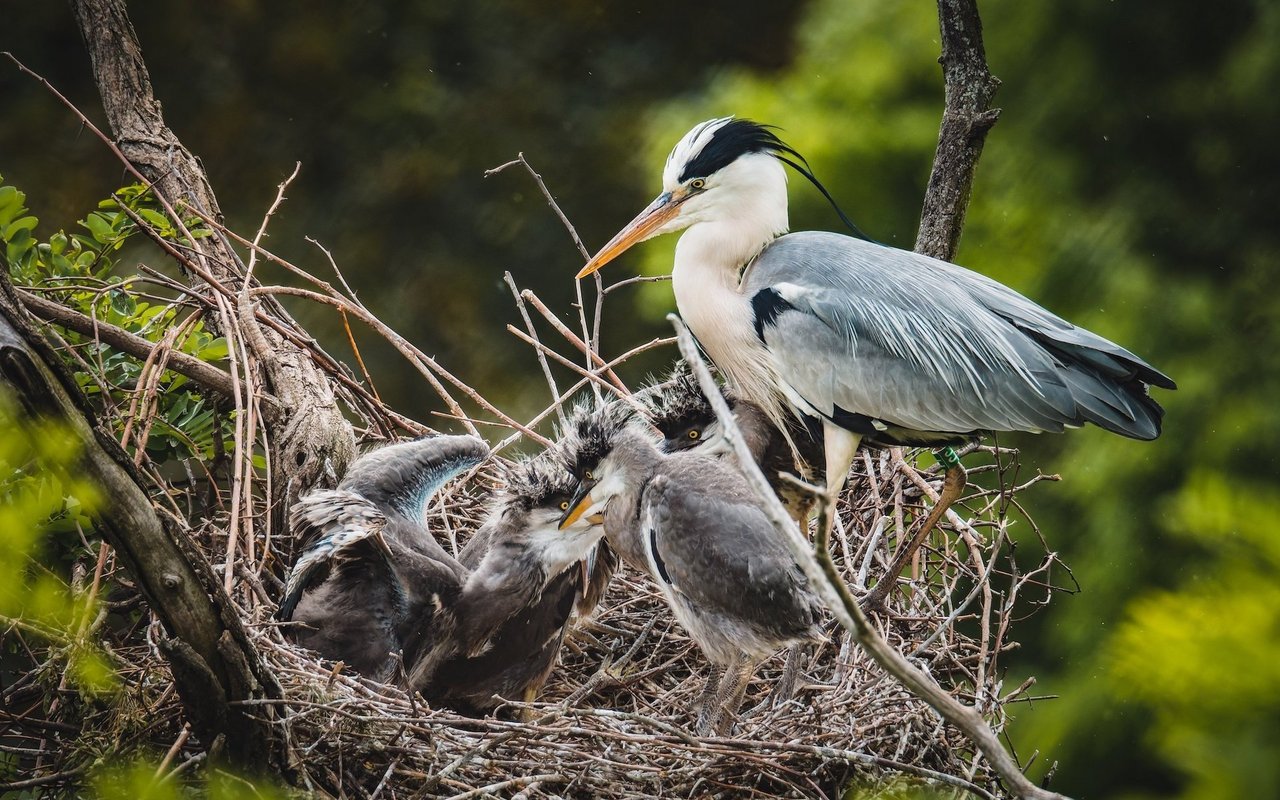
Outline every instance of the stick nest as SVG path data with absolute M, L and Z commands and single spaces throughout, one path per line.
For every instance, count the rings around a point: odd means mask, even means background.
M 251 332 L 241 328 L 253 315 L 221 310 L 220 329 L 229 333 L 244 395 L 234 398 L 237 426 L 215 464 L 150 465 L 144 437 L 155 420 L 153 369 L 163 370 L 164 357 L 144 362 L 133 402 L 98 409 L 132 449 L 162 513 L 179 520 L 229 591 L 262 657 L 275 672 L 283 697 L 255 702 L 254 711 L 283 729 L 297 783 L 321 794 L 356 797 L 603 797 L 706 796 L 839 797 L 852 784 L 876 788 L 903 781 L 964 788 L 981 797 L 1003 796 L 988 767 L 964 737 L 870 662 L 832 621 L 825 641 L 806 650 L 795 698 L 777 706 L 769 700 L 785 656 L 778 654 L 757 670 L 730 735 L 705 739 L 692 736 L 695 699 L 709 667 L 647 579 L 622 567 L 593 618 L 579 620 L 567 639 L 560 665 L 536 703 L 508 703 L 495 716 L 476 720 L 433 708 L 393 687 L 370 682 L 285 641 L 272 617 L 295 545 L 289 532 L 274 528 L 268 497 L 271 484 L 260 455 L 270 451 L 269 422 L 254 412 L 260 392 Z M 1002 731 L 1008 705 L 1031 686 L 1004 687 L 1002 655 L 1016 646 L 1016 624 L 1046 601 L 1065 572 L 1047 545 L 1014 555 L 1008 528 L 1016 522 L 1025 541 L 1040 534 L 1018 505 L 1022 492 L 1049 475 L 1020 480 L 1016 451 L 980 446 L 965 456 L 971 479 L 966 495 L 918 554 L 911 571 L 872 620 L 889 642 Z M 170 780 L 198 772 L 216 744 L 191 737 L 160 646 L 161 632 L 124 573 L 104 554 L 100 611 L 87 630 L 101 643 L 118 676 L 118 690 L 94 696 L 67 679 L 76 647 L 41 640 L 19 625 L 5 633 L 11 667 L 3 694 L 3 748 L 20 768 L 7 788 L 40 786 L 52 792 L 78 787 L 99 762 L 128 750 L 166 754 L 158 774 Z M 512 332 L 534 348 L 554 401 L 534 419 L 518 422 L 386 328 L 352 295 L 286 265 L 317 288 L 306 292 L 266 286 L 258 294 L 294 294 L 327 303 L 380 332 L 427 378 L 456 422 L 474 433 L 480 417 L 516 429 L 496 450 L 518 441 L 546 441 L 534 431 L 584 386 L 625 396 L 627 388 L 612 370 L 633 354 L 671 340 L 654 341 L 608 362 L 594 354 L 604 296 L 615 287 L 597 288 L 595 322 L 572 334 L 537 298 L 507 279 L 527 327 Z M 937 465 L 920 468 L 912 451 L 862 451 L 845 491 L 832 548 L 836 563 L 856 595 L 881 580 L 894 553 L 923 520 L 942 481 Z M 430 430 L 381 405 L 367 372 L 362 382 L 308 340 L 301 343 L 333 379 L 333 390 L 371 439 Z M 458 548 L 479 525 L 498 473 L 489 467 L 436 495 L 427 522 L 446 547 Z M 82 591 L 95 571 L 98 543 L 84 540 L 72 570 L 72 591 Z M 97 345 L 68 335 L 62 342 L 76 369 L 92 371 L 96 360 L 75 355 Z M 529 305 L 557 332 L 568 357 L 541 342 Z M 548 358 L 578 381 L 564 390 L 557 386 Z M 473 421 L 452 393 L 480 409 Z M 203 302 L 194 313 L 215 313 Z

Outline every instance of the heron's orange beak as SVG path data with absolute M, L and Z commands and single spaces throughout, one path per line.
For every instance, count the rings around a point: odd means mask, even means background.
M 580 482 L 576 492 L 570 500 L 568 507 L 558 524 L 558 530 L 564 530 L 578 520 L 582 515 L 593 507 L 596 502 L 591 493 L 597 482 L 593 480 Z M 588 518 L 588 522 L 597 522 L 593 517 L 601 515 L 597 514 Z
M 654 236 L 668 222 L 676 216 L 680 205 L 690 195 L 682 189 L 675 192 L 665 192 L 659 196 L 599 251 L 576 275 L 576 279 L 581 279 L 595 272 L 635 244 Z

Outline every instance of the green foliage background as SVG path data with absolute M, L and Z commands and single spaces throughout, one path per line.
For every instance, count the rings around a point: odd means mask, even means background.
M 1056 761 L 1055 787 L 1080 797 L 1280 797 L 1280 546 L 1276 534 L 1280 440 L 1280 301 L 1273 289 L 1280 261 L 1280 104 L 1280 5 L 1262 0 L 1146 3 L 980 1 L 1002 117 L 988 141 L 958 259 L 1142 354 L 1175 377 L 1181 389 L 1159 397 L 1168 409 L 1165 437 L 1146 445 L 1087 429 L 1063 437 L 1015 439 L 1031 463 L 1066 480 L 1037 496 L 1031 512 L 1074 570 L 1083 592 L 1058 599 L 1025 630 L 1013 682 L 1035 673 L 1042 693 L 1062 696 L 1024 707 L 1012 731 L 1023 758 L 1038 749 L 1036 775 Z M 323 271 L 304 234 L 329 245 L 366 304 L 510 411 L 536 411 L 545 401 L 534 359 L 506 339 L 502 323 L 517 321 L 500 276 L 507 269 L 556 307 L 566 308 L 577 253 L 525 175 L 481 175 L 522 150 L 547 180 L 589 246 L 599 246 L 656 192 L 661 162 L 674 139 L 702 118 L 734 112 L 778 124 L 851 216 L 882 242 L 911 246 L 942 107 L 935 11 L 932 3 L 704 3 L 494 2 L 274 3 L 238 0 L 219 4 L 133 2 L 135 20 L 170 123 L 207 166 L 233 226 L 254 230 L 279 181 L 301 160 L 303 173 L 272 228 L 271 249 Z M 8 69 L 0 70 L 0 170 L 43 219 L 39 240 L 73 224 L 121 182 L 119 165 L 42 90 Z M 77 34 L 62 4 L 37 4 L 9 16 L 0 41 L 96 117 L 98 106 Z M 663 331 L 670 289 L 656 284 L 608 311 L 606 348 L 613 351 Z M 365 356 L 383 394 L 402 410 L 424 420 L 435 399 L 392 355 L 369 341 Z M 794 228 L 839 228 L 818 194 L 797 182 L 792 191 Z M 654 242 L 609 271 L 667 269 L 672 242 Z M 297 313 L 337 353 L 345 346 L 327 312 L 299 305 Z

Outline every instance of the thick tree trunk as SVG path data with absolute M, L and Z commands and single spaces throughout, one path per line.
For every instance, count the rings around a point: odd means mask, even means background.
M 6 271 L 0 269 L 0 378 L 13 389 L 23 410 L 29 417 L 56 420 L 75 434 L 81 448 L 78 470 L 101 488 L 101 503 L 95 510 L 95 525 L 133 578 L 155 616 L 160 619 L 168 635 L 159 642 L 168 658 L 176 685 L 194 729 L 215 756 L 221 751 L 237 768 L 254 772 L 283 772 L 284 751 L 269 721 L 258 721 L 231 702 L 267 697 L 280 698 L 280 688 L 249 640 L 238 615 L 207 564 L 184 532 L 162 522 L 141 484 L 131 461 L 117 441 L 97 424 L 96 417 L 78 387 L 20 305 Z
M 202 167 L 164 122 L 124 0 L 70 0 L 88 50 L 108 121 L 122 153 L 154 186 L 155 193 L 177 209 L 188 206 L 213 219 L 222 219 L 218 203 Z M 340 474 L 355 452 L 354 432 L 338 406 L 332 385 L 307 354 L 270 326 L 259 326 L 245 308 L 234 308 L 229 316 L 234 328 L 238 319 L 244 339 L 279 404 L 264 411 L 269 428 L 273 477 L 272 518 L 279 526 L 285 512 L 299 494 Z M 211 282 L 231 291 L 232 297 L 223 296 L 222 303 L 248 305 L 245 268 L 224 238 L 214 235 L 193 241 L 202 274 L 191 274 L 192 289 L 212 298 L 218 294 Z M 273 298 L 262 300 L 262 309 L 278 324 L 310 339 Z

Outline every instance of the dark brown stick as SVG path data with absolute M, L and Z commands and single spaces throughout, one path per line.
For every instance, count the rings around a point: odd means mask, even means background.
M 975 0 L 938 0 L 942 48 L 941 62 L 945 83 L 945 105 L 936 153 L 926 192 L 915 251 L 944 260 L 952 260 L 959 241 L 973 184 L 976 166 L 984 145 L 987 132 L 998 119 L 1001 110 L 989 108 L 1000 81 L 989 72 L 982 39 L 982 27 Z

